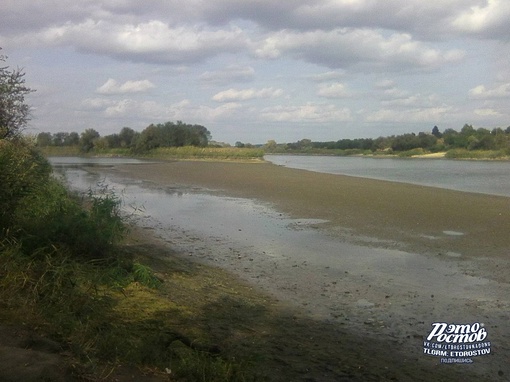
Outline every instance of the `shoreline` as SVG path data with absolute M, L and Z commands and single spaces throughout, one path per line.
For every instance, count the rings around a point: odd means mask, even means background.
M 168 242 L 176 243 L 192 253 L 191 260 L 226 269 L 262 291 L 269 291 L 284 304 L 289 304 L 315 320 L 327 322 L 331 329 L 342 328 L 360 336 L 359 350 L 368 351 L 371 342 L 378 338 L 383 342 L 375 348 L 374 362 L 382 361 L 385 347 L 397 349 L 395 363 L 407 362 L 406 369 L 433 367 L 437 359 L 423 356 L 419 345 L 434 320 L 485 319 L 492 338 L 502 340 L 501 348 L 508 349 L 508 339 L 505 335 L 507 309 L 510 305 L 505 293 L 508 289 L 508 263 L 504 249 L 509 247 L 504 228 L 493 232 L 493 225 L 480 225 L 493 219 L 493 213 L 508 205 L 508 198 L 480 195 L 401 184 L 289 169 L 266 163 L 191 162 L 187 161 L 118 166 L 110 172 L 117 176 L 140 180 L 157 189 L 199 189 L 228 196 L 247 198 L 272 204 L 276 209 L 296 218 L 325 219 L 329 223 L 321 224 L 318 230 L 335 236 L 336 240 L 389 250 L 397 249 L 419 254 L 414 257 L 424 270 L 430 268 L 442 274 L 445 284 L 437 291 L 424 280 L 421 288 L 384 280 L 385 274 L 376 269 L 364 276 L 350 269 L 348 274 L 311 263 L 268 260 L 266 256 L 257 256 L 256 249 L 249 254 L 242 248 L 228 252 L 211 237 L 193 237 L 183 231 L 161 238 Z M 477 374 L 494 380 L 497 372 L 510 373 L 500 357 L 481 357 L 477 362 Z M 481 299 L 466 286 L 466 296 L 459 290 L 456 296 L 448 296 L 448 281 L 471 280 L 482 282 L 471 286 L 477 288 L 494 288 L 494 297 L 484 295 Z M 480 250 L 473 250 L 473 241 L 491 249 L 480 255 Z M 451 214 L 445 223 L 436 217 L 443 216 L 445 212 Z M 504 226 L 509 217 L 503 215 L 499 222 Z M 413 216 L 408 216 L 410 206 L 415 206 Z M 459 232 L 461 228 L 464 235 L 436 232 Z M 481 237 L 490 238 L 485 242 L 480 242 Z M 446 368 L 437 374 L 448 373 Z M 484 286 L 486 276 L 490 283 Z M 376 237 L 379 241 L 366 240 Z

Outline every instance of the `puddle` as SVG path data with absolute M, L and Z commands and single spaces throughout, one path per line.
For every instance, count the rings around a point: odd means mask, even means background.
M 441 232 L 444 234 L 450 236 L 463 236 L 464 234 L 464 233 L 456 231 L 454 231 L 446 230 Z

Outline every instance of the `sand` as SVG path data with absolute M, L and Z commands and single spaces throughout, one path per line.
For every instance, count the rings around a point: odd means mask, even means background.
M 252 199 L 271 204 L 274 209 L 294 218 L 321 219 L 328 221 L 314 228 L 343 243 L 365 246 L 370 253 L 381 253 L 381 258 L 370 257 L 365 270 L 358 259 L 345 257 L 337 267 L 296 258 L 292 261 L 268 259 L 255 250 L 246 254 L 243 248 L 225 248 L 206 237 L 190 239 L 185 232 L 174 233 L 171 241 L 180 240 L 193 259 L 225 268 L 254 286 L 280 300 L 281 304 L 313 320 L 327 323 L 329 330 L 353 333 L 360 340 L 350 349 L 367 358 L 367 368 L 372 362 L 377 370 L 383 369 L 382 362 L 391 362 L 385 368 L 407 370 L 398 374 L 397 380 L 448 380 L 449 373 L 475 377 L 481 380 L 504 380 L 509 377 L 510 333 L 508 326 L 509 297 L 510 198 L 466 193 L 419 186 L 289 169 L 265 163 L 202 162 L 180 161 L 115 167 L 111 172 L 119 176 L 142 180 L 154 187 L 210 190 L 224 195 Z M 493 345 L 491 355 L 477 358 L 475 365 L 440 365 L 437 357 L 423 356 L 423 339 L 431 329 L 431 323 L 440 320 L 461 323 L 463 319 L 485 324 Z M 349 347 L 331 344 L 331 351 L 349 351 Z M 399 259 L 385 260 L 392 254 L 399 249 Z M 373 354 L 368 354 L 373 344 Z

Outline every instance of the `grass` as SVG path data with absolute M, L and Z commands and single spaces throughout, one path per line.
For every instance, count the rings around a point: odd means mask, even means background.
M 153 149 L 146 152 L 134 153 L 130 148 L 119 148 L 95 149 L 87 153 L 81 152 L 78 146 L 59 147 L 51 146 L 41 148 L 41 152 L 45 157 L 58 156 L 90 156 L 113 157 L 137 157 L 166 160 L 167 159 L 189 159 L 240 160 L 261 160 L 264 155 L 264 150 L 259 148 L 216 147 L 197 147 L 193 146 L 177 147 L 165 147 Z
M 264 154 L 263 149 L 251 148 L 247 148 L 225 147 L 221 148 L 211 147 L 202 147 L 187 146 L 183 147 L 167 147 L 154 149 L 143 155 L 144 156 L 157 159 L 209 159 L 232 160 L 241 160 L 262 159 Z
M 207 330 L 183 327 L 183 323 L 197 314 L 196 307 L 180 306 L 171 299 L 173 290 L 142 260 L 146 247 L 134 251 L 125 238 L 127 227 L 120 214 L 120 199 L 105 186 L 92 190 L 83 198 L 72 194 L 50 174 L 49 165 L 34 148 L 25 142 L 12 142 L 0 141 L 1 204 L 0 219 L 0 322 L 32 328 L 66 345 L 72 353 L 80 375 L 98 379 L 105 369 L 113 370 L 119 365 L 124 364 L 161 371 L 172 370 L 172 375 L 191 381 L 251 381 L 246 368 L 232 356 L 218 352 L 209 342 L 210 338 Z M 177 270 L 176 275 L 184 274 Z
M 446 152 L 445 158 L 456 159 L 509 159 L 510 157 L 508 150 L 478 150 L 456 149 L 451 149 Z
M 80 150 L 79 146 L 44 146 L 46 147 L 41 147 L 40 149 L 42 153 L 45 157 L 58 156 L 80 156 L 84 153 Z

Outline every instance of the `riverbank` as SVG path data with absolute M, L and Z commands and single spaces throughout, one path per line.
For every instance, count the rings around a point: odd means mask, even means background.
M 419 380 L 451 380 L 451 373 L 474 373 L 483 380 L 504 380 L 510 372 L 507 364 L 509 344 L 506 317 L 510 305 L 508 299 L 508 239 L 506 227 L 509 227 L 508 198 L 472 194 L 387 182 L 294 170 L 264 163 L 167 162 L 163 163 L 118 166 L 112 173 L 120 177 L 142 180 L 150 187 L 176 190 L 201 189 L 226 195 L 260 200 L 295 218 L 323 219 L 329 221 L 315 228 L 341 241 L 385 249 L 397 249 L 420 254 L 407 258 L 401 252 L 402 261 L 384 263 L 385 257 L 365 266 L 367 272 L 361 272 L 339 254 L 336 272 L 309 261 L 275 261 L 253 251 L 248 254 L 233 247 L 227 252 L 215 246 L 213 238 L 191 237 L 184 232 L 170 240 L 177 243 L 193 242 L 188 253 L 194 261 L 222 266 L 264 293 L 270 292 L 280 305 L 289 307 L 306 319 L 308 328 L 317 324 L 325 334 L 318 337 L 319 329 L 314 334 L 325 351 L 318 359 L 313 356 L 317 343 L 300 338 L 302 350 L 288 363 L 295 346 L 281 338 L 273 345 L 282 352 L 282 371 L 301 363 L 318 373 L 330 370 L 333 362 L 338 371 L 366 367 L 374 379 Z M 439 320 L 462 322 L 486 321 L 488 330 L 495 342 L 495 356 L 483 357 L 468 369 L 463 364 L 453 368 L 438 365 L 438 359 L 422 355 L 422 339 L 430 330 L 431 323 Z M 407 262 L 418 273 L 423 270 L 420 280 L 403 279 L 394 274 L 398 282 L 388 278 L 383 268 L 394 266 L 400 267 Z M 304 329 L 289 322 L 288 335 Z

